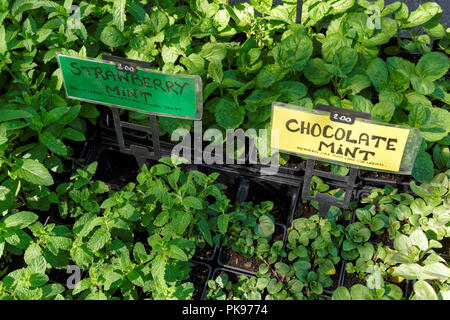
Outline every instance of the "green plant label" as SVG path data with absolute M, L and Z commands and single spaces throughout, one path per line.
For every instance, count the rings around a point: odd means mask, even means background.
M 196 75 L 182 75 L 170 74 L 144 69 L 136 69 L 134 73 L 122 71 L 112 62 L 81 58 L 58 54 L 57 56 L 62 73 L 67 96 L 72 99 L 122 108 L 152 114 L 178 118 L 201 119 L 202 113 L 202 82 L 200 77 Z

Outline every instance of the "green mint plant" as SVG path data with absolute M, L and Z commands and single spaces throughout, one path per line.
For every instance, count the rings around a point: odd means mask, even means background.
M 449 210 L 449 171 L 445 173 L 440 173 L 433 178 L 430 183 L 424 183 L 418 186 L 413 182 L 410 184 L 412 191 L 420 197 L 415 199 L 410 206 L 414 223 L 412 223 L 415 228 L 419 228 L 425 232 L 430 239 L 441 241 L 444 238 L 449 236 L 448 222 L 450 221 Z
M 413 279 L 422 280 L 439 280 L 443 282 L 447 281 L 450 275 L 450 270 L 446 265 L 446 261 L 432 249 L 441 247 L 440 243 L 435 240 L 429 240 L 423 231 L 419 230 L 414 230 L 409 236 L 405 235 L 399 235 L 394 242 L 394 247 L 395 251 L 390 253 L 384 258 L 385 262 L 395 266 L 391 275 L 413 280 Z
M 293 221 L 288 234 L 288 242 L 286 245 L 288 252 L 288 259 L 292 264 L 296 276 L 305 286 L 307 296 L 314 295 L 319 295 L 323 293 L 323 289 L 333 286 L 332 275 L 336 274 L 335 266 L 340 262 L 339 249 L 344 239 L 344 226 L 333 224 L 327 219 L 321 218 L 317 215 L 314 215 L 309 218 L 300 218 Z
M 72 247 L 72 233 L 69 227 L 52 223 L 44 225 L 38 221 L 37 221 L 28 227 L 32 233 L 33 238 L 24 253 L 24 259 L 26 263 L 30 263 L 34 259 L 40 259 L 40 261 L 44 261 L 47 266 L 47 269 L 66 269 L 70 265 L 69 260 L 70 255 L 69 252 Z
M 139 195 L 139 205 L 147 209 L 142 218 L 142 225 L 150 230 L 160 230 L 162 237 L 171 236 L 176 239 L 175 235 L 184 236 L 190 241 L 201 247 L 207 245 L 214 246 L 213 235 L 219 214 L 226 212 L 230 200 L 221 192 L 226 186 L 219 184 L 213 184 L 218 177 L 217 173 L 207 175 L 197 171 L 184 172 L 167 158 L 163 158 L 160 164 L 154 166 L 149 170 L 144 166 L 141 173 L 137 176 L 138 184 L 136 190 Z
M 410 207 L 414 200 L 413 196 L 407 193 L 398 193 L 398 189 L 388 186 L 383 189 L 373 189 L 366 198 L 361 199 L 361 203 L 367 203 L 367 205 L 356 210 L 356 215 L 359 221 L 365 225 L 376 235 L 382 235 L 387 231 L 389 239 L 393 240 L 397 234 L 408 232 L 411 228 L 411 224 L 415 221 L 411 218 L 412 214 Z
M 442 287 L 436 290 L 435 288 L 426 281 L 422 280 L 418 280 L 420 281 L 415 282 L 413 289 L 414 289 L 414 295 L 409 299 L 414 300 L 448 300 L 449 294 L 450 293 L 448 283 L 442 285 Z
M 63 298 L 62 294 L 65 289 L 61 284 L 48 283 L 49 279 L 47 275 L 34 264 L 32 264 L 24 268 L 18 269 L 11 272 L 0 281 L 0 299 L 5 300 L 48 300 L 61 299 Z
M 348 261 L 353 260 L 359 257 L 361 252 L 365 252 L 369 246 L 371 245 L 367 243 L 371 235 L 371 231 L 360 222 L 355 222 L 345 227 L 345 239 L 342 244 L 342 248 L 341 253 L 343 259 Z
M 144 245 L 137 241 L 131 251 L 122 241 L 115 240 L 112 246 L 113 254 L 109 260 L 92 264 L 87 272 L 89 276 L 80 281 L 72 292 L 73 297 L 77 299 L 113 300 L 126 299 L 134 300 L 139 299 L 184 299 L 188 298 L 192 295 L 193 289 L 192 283 L 182 281 L 188 279 L 190 268 L 190 263 L 182 263 L 172 260 L 168 263 L 170 272 L 166 277 L 165 287 L 161 288 L 152 276 L 152 254 L 147 253 Z
M 56 189 L 56 193 L 58 196 L 58 209 L 60 217 L 64 219 L 68 217 L 75 218 L 87 212 L 100 213 L 100 208 L 99 204 L 104 197 L 105 193 L 109 192 L 110 187 L 100 180 L 93 181 L 93 177 L 97 169 L 98 163 L 94 162 L 82 169 L 77 169 L 75 173 L 70 178 L 71 182 L 59 184 Z
M 267 255 L 270 251 L 270 241 L 275 230 L 275 221 L 270 212 L 273 207 L 273 203 L 269 201 L 265 201 L 260 204 L 253 205 L 253 203 L 238 203 L 232 212 L 223 214 L 218 217 L 217 224 L 218 230 L 222 236 L 221 243 L 223 247 L 230 248 L 234 251 L 240 253 L 246 257 L 250 258 L 256 255 L 261 258 Z
M 342 286 L 336 289 L 333 294 L 332 297 L 333 300 L 402 300 L 403 294 L 401 288 L 396 285 L 392 284 L 387 284 L 382 288 L 377 290 L 371 289 L 363 285 L 359 284 L 354 284 L 351 288 L 347 288 Z
M 304 292 L 306 286 L 304 282 L 299 279 L 296 275 L 296 271 L 295 267 L 282 261 L 278 261 L 274 265 L 262 264 L 259 267 L 257 274 L 259 284 L 264 287 L 267 293 L 265 296 L 265 300 L 306 300 L 307 297 Z
M 345 270 L 347 274 L 355 274 L 361 281 L 365 281 L 366 285 L 369 289 L 376 289 L 374 290 L 382 289 L 387 284 L 397 283 L 398 284 L 403 282 L 404 278 L 392 276 L 394 269 L 387 263 L 383 260 L 394 251 L 390 248 L 381 243 L 374 245 L 370 243 L 365 243 L 364 247 L 359 251 L 360 255 L 355 261 L 347 261 L 345 265 Z
M 207 288 L 205 299 L 210 300 L 262 300 L 265 287 L 256 277 L 249 277 L 245 275 L 236 275 L 237 280 L 234 284 L 229 278 L 228 273 L 221 273 L 213 280 L 208 280 L 208 290 Z
M 9 253 L 19 255 L 23 254 L 23 250 L 27 249 L 32 240 L 29 232 L 24 231 L 38 219 L 37 215 L 28 211 L 20 211 L 22 212 L 12 213 L 7 215 L 0 219 L 0 258 Z
M 302 282 L 295 278 L 292 268 L 281 262 L 277 262 L 271 270 L 267 264 L 261 264 L 256 276 L 236 275 L 237 280 L 233 283 L 227 273 L 223 273 L 217 276 L 216 279 L 208 281 L 208 288 L 206 292 L 206 299 L 219 300 L 304 300 L 305 298 L 302 292 L 304 286 Z

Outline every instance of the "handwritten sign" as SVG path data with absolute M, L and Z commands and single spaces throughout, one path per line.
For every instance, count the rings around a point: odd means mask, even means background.
M 279 139 L 277 147 L 275 141 L 271 141 L 272 148 L 285 152 L 314 158 L 320 160 L 352 165 L 365 168 L 371 168 L 384 171 L 399 172 L 405 149 L 411 129 L 406 127 L 396 127 L 358 118 L 351 124 L 341 122 L 331 121 L 329 114 L 319 111 L 312 111 L 299 107 L 286 105 L 281 103 L 273 103 L 272 110 L 272 131 L 277 129 Z
M 73 99 L 123 108 L 146 113 L 180 118 L 201 119 L 202 113 L 202 86 L 201 77 L 194 75 L 181 75 L 169 74 L 143 69 L 137 69 L 132 72 L 120 71 L 114 63 L 81 58 L 58 54 L 57 56 L 62 73 L 67 96 Z

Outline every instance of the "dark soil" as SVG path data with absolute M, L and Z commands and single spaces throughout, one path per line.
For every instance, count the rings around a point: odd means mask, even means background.
M 393 248 L 393 239 L 392 241 L 389 237 L 389 234 L 386 232 L 382 233 L 384 234 L 378 235 L 372 233 L 370 240 L 372 242 L 378 243 L 382 243 L 385 245 L 391 247 L 389 248 Z
M 370 194 L 370 192 L 364 191 L 363 193 L 362 191 L 359 195 L 359 199 L 358 200 L 357 198 L 358 202 L 362 199 L 363 199 L 367 198 Z
M 370 172 L 361 170 L 360 175 L 362 179 L 376 179 L 395 182 L 406 183 L 412 181 L 412 177 L 409 175 L 400 175 L 381 172 L 369 171 Z
M 194 257 L 196 257 L 203 260 L 208 260 L 212 258 L 214 253 L 214 247 L 206 246 L 203 248 L 197 247 L 195 252 Z
M 346 272 L 345 271 L 344 277 L 344 281 L 343 285 L 347 288 L 351 288 L 353 285 L 358 284 L 366 285 L 366 282 L 359 277 L 357 273 L 350 274 Z
M 281 227 L 277 225 L 276 224 L 274 234 L 272 238 L 271 243 L 282 240 L 283 242 L 284 238 L 284 229 Z
M 442 248 L 434 249 L 437 253 L 442 254 L 447 256 L 447 260 L 448 259 L 450 258 L 450 237 L 445 237 L 447 238 L 443 238 L 440 242 L 442 244 Z
M 263 262 L 256 257 L 248 258 L 245 257 L 241 254 L 234 251 L 230 249 L 223 248 L 221 256 L 221 260 L 223 264 L 232 267 L 242 269 L 248 271 L 252 273 L 256 273 L 259 269 L 259 265 Z
M 236 252 L 231 249 L 226 248 L 222 248 L 221 256 L 219 258 L 222 263 L 227 266 L 244 270 L 248 272 L 255 273 L 259 270 L 259 265 L 264 262 L 257 258 L 258 257 L 247 258 L 241 254 Z M 284 229 L 276 224 L 274 235 L 270 243 L 271 244 L 279 240 L 283 240 L 284 236 Z
M 324 289 L 325 292 L 331 293 L 335 291 L 339 286 L 339 283 L 341 271 L 343 264 L 344 263 L 340 262 L 335 266 L 336 270 L 336 273 L 329 277 L 333 280 L 333 284 L 331 287 L 325 288 Z
M 294 215 L 294 219 L 301 218 L 308 218 L 318 213 L 318 210 L 315 209 L 310 203 L 310 202 L 303 203 L 302 201 L 299 201 Z
M 290 156 L 289 161 L 284 165 L 282 165 L 282 168 L 294 169 L 298 169 L 302 167 L 304 162 L 304 160 L 298 157 L 292 156 Z
M 339 286 L 339 270 L 336 270 L 336 274 L 330 277 L 333 281 L 333 285 L 330 287 L 323 289 L 326 291 L 331 293 L 335 291 Z
M 331 172 L 331 166 L 326 166 L 322 164 L 318 161 L 315 161 L 314 164 L 314 169 L 317 170 L 323 171 L 326 172 Z
M 205 286 L 206 281 L 208 280 L 209 274 L 209 268 L 203 264 L 195 264 L 190 273 L 190 280 L 193 282 L 194 286 L 194 292 L 192 298 L 194 300 L 200 300 Z

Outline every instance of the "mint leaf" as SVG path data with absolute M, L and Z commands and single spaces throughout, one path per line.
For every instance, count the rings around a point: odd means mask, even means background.
M 377 58 L 372 60 L 369 64 L 367 68 L 366 73 L 377 91 L 379 92 L 386 86 L 388 79 L 388 70 L 385 62 L 380 58 Z
M 17 159 L 15 163 L 12 168 L 12 172 L 21 178 L 30 183 L 40 185 L 49 186 L 53 184 L 53 179 L 49 172 L 42 164 L 35 160 L 29 159 Z
M 213 243 L 210 229 L 208 224 L 206 220 L 205 219 L 201 219 L 199 223 L 199 227 L 206 241 L 209 245 L 213 246 Z
M 201 210 L 203 209 L 203 205 L 202 201 L 198 198 L 191 196 L 189 196 L 183 199 L 183 203 L 187 206 L 194 209 Z
M 103 30 L 100 35 L 100 40 L 106 45 L 113 48 L 118 47 L 123 45 L 127 42 L 126 41 L 123 35 L 116 27 L 112 26 L 108 26 L 103 29 Z
M 450 66 L 450 62 L 448 57 L 444 53 L 440 52 L 433 52 L 423 55 L 417 64 L 415 70 L 418 76 L 426 80 L 434 81 L 439 79 L 443 77 L 447 72 Z
M 59 139 L 54 136 L 53 134 L 48 131 L 45 131 L 39 135 L 39 141 L 44 145 L 51 151 L 61 156 L 66 156 L 67 154 L 67 148 L 65 144 Z
M 113 6 L 113 20 L 115 25 L 119 31 L 123 32 L 124 30 L 124 26 L 126 18 L 125 14 L 125 10 L 126 0 L 115 0 Z
M 32 212 L 26 211 L 16 213 L 7 215 L 7 216 L 0 220 L 0 223 L 3 223 L 7 228 L 12 227 L 17 227 L 22 229 L 30 225 L 35 222 L 38 218 L 38 216 Z
M 97 229 L 89 240 L 87 244 L 88 248 L 95 252 L 103 248 L 110 239 L 110 234 L 108 230 L 107 231 L 104 227 L 100 227 L 102 228 Z
M 427 152 L 423 151 L 422 151 L 418 153 L 418 154 L 415 161 L 414 166 L 412 170 L 412 175 L 414 179 L 422 183 L 431 181 L 434 175 L 434 166 L 432 158 Z
M 318 58 L 313 58 L 308 61 L 304 69 L 304 74 L 307 79 L 315 85 L 325 85 L 329 83 L 332 77 L 332 74 L 331 74 L 327 71 L 325 67 L 325 63 L 322 59 Z
M 217 103 L 215 107 L 215 111 L 214 112 L 216 121 L 218 125 L 225 129 L 234 129 L 240 126 L 244 120 L 245 112 L 244 108 L 237 107 L 233 101 L 221 98 Z

